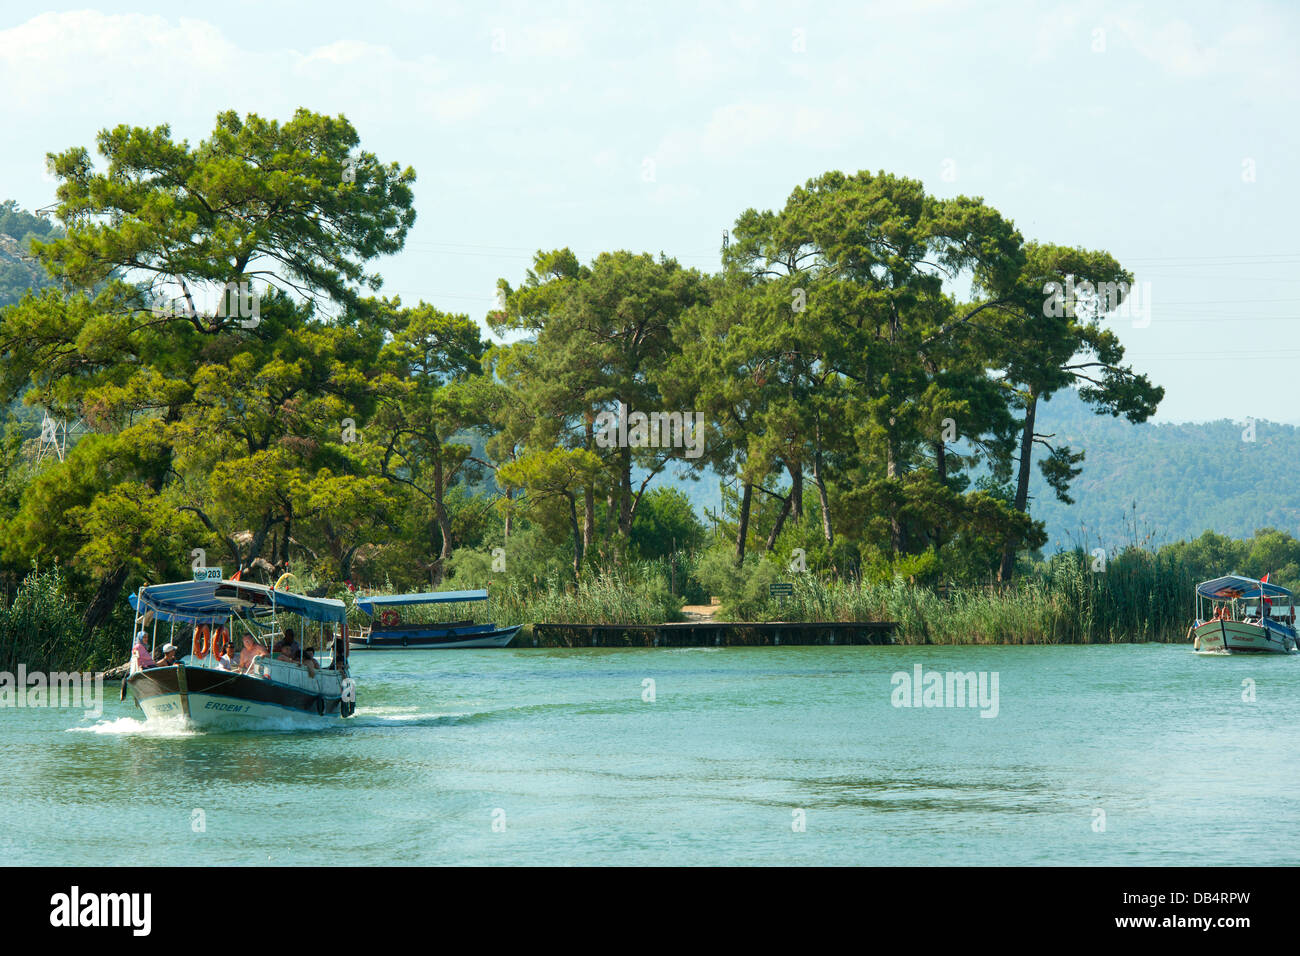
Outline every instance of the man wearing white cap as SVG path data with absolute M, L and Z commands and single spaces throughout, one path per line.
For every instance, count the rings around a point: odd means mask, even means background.
M 161 667 L 174 666 L 180 663 L 176 658 L 177 646 L 171 643 L 166 643 L 163 648 L 163 656 L 157 662 L 155 666 Z

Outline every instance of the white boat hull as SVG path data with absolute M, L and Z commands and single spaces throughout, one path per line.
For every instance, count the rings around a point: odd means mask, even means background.
M 207 731 L 272 730 L 279 729 L 320 728 L 341 722 L 342 718 L 337 714 L 322 716 L 275 704 L 235 699 L 217 695 L 189 694 L 183 704 L 180 694 L 169 694 L 139 700 L 139 705 L 147 719 L 159 721 L 182 721 L 186 726 Z
M 352 703 L 343 701 L 343 678 L 338 671 L 323 668 L 310 675 L 305 667 L 264 657 L 257 660 L 247 675 L 193 663 L 135 671 L 125 683 L 147 718 L 163 721 L 180 721 L 196 729 L 227 730 L 323 727 L 342 719 L 342 713 L 351 713 Z
M 1293 651 L 1296 646 L 1293 638 L 1276 630 L 1266 628 L 1260 625 L 1236 621 L 1208 621 L 1194 627 L 1195 649 L 1203 653 L 1255 654 L 1264 653 L 1284 654 Z

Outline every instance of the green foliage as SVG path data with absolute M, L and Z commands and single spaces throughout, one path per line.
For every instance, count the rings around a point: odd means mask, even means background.
M 632 553 L 637 557 L 646 559 L 663 558 L 676 552 L 694 552 L 704 543 L 706 532 L 689 498 L 678 489 L 664 487 L 651 490 L 642 497 L 632 535 Z
M 22 210 L 14 200 L 6 200 L 0 204 L 0 308 L 18 302 L 29 290 L 45 288 L 51 284 L 51 277 L 33 254 L 32 241 L 59 236 L 63 233 L 50 220 Z
M 11 602 L 0 606 L 0 670 L 15 673 L 20 663 L 30 671 L 60 672 L 101 670 L 125 658 L 130 642 L 130 609 L 125 604 L 105 625 L 88 634 L 83 623 L 81 610 L 60 568 L 55 564 L 45 571 L 32 570 L 21 582 Z
M 563 577 L 554 574 L 541 588 L 526 588 L 511 582 L 490 591 L 492 613 L 497 623 L 654 624 L 681 619 L 682 599 L 673 595 L 659 570 L 650 571 L 646 565 L 634 565 L 630 570 L 600 572 L 585 576 L 574 584 L 566 584 Z
M 34 275 L 0 314 L 0 395 L 27 414 L 83 422 L 87 432 L 63 460 L 35 463 L 14 419 L 0 448 L 0 561 L 10 583 L 35 559 L 89 603 L 92 634 L 127 585 L 184 576 L 193 551 L 253 579 L 272 580 L 288 568 L 334 592 L 345 582 L 405 590 L 489 586 L 502 619 L 648 623 L 674 618 L 683 598 L 724 597 L 725 613 L 744 619 L 780 613 L 900 614 L 914 636 L 956 639 L 932 602 L 931 589 L 1010 577 L 1018 555 L 1026 577 L 1016 599 L 962 590 L 940 602 L 977 635 L 1072 639 L 1164 624 L 1119 577 L 1106 586 L 1027 563 L 1044 541 L 1045 494 L 1028 493 L 1034 460 L 1055 503 L 1091 499 L 1089 442 L 1044 432 L 1034 417 L 1052 395 L 1073 386 L 1091 412 L 1142 422 L 1154 411 L 1162 391 L 1129 368 L 1103 313 L 1044 301 L 1045 283 L 1132 281 L 1108 253 L 1025 241 L 1011 221 L 978 198 L 931 196 L 920 182 L 883 172 L 825 173 L 794 189 L 781 210 L 741 212 L 720 275 L 704 275 L 664 255 L 609 250 L 584 263 L 568 248 L 539 252 L 517 288 L 503 279 L 489 326 L 512 341 L 489 347 L 474 317 L 379 296 L 374 260 L 399 251 L 413 222 L 413 172 L 365 151 L 347 119 L 298 110 L 287 123 L 224 111 L 197 145 L 174 140 L 168 126 L 103 129 L 94 145 L 52 154 L 63 232 L 9 204 L 0 207 L 0 267 L 31 252 L 53 283 Z M 663 486 L 666 471 L 709 468 L 727 483 L 711 530 L 701 524 L 685 494 Z M 656 441 L 606 441 L 620 408 L 629 414 L 703 416 L 703 434 L 655 434 Z M 256 320 L 225 304 L 208 309 L 203 295 L 257 282 Z M 1297 567 L 1289 540 L 1263 535 L 1241 559 Z M 767 586 L 794 578 L 800 591 L 788 607 L 772 606 Z M 1136 553 L 1116 562 L 1144 582 L 1153 573 Z

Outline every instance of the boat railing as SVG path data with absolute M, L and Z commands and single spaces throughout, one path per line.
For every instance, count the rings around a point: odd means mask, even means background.
M 338 671 L 333 668 L 332 661 L 330 666 L 317 665 L 314 678 L 309 672 L 307 667 L 295 661 L 286 661 L 264 655 L 257 657 L 248 670 L 249 675 L 310 691 L 319 689 L 319 679 L 323 674 L 326 678 L 330 675 L 338 676 Z

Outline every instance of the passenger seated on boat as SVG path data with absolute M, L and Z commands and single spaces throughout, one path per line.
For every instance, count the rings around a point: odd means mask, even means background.
M 307 668 L 309 677 L 314 678 L 317 670 L 319 666 L 314 657 L 314 649 L 308 648 L 303 651 L 302 664 Z
M 298 662 L 301 656 L 301 647 L 297 642 L 292 629 L 285 628 L 282 640 L 274 647 L 277 652 L 277 659 L 292 662 Z
M 215 661 L 219 668 L 231 671 L 238 671 L 240 667 L 240 659 L 235 654 L 233 648 L 227 648 L 221 655 L 214 655 Z
M 135 664 L 137 669 L 146 669 L 156 666 L 156 665 L 147 647 L 146 642 L 147 635 L 142 630 L 137 636 L 132 652 Z
M 240 655 L 239 664 L 239 670 L 246 673 L 258 657 L 267 656 L 268 652 L 265 647 L 253 639 L 252 635 L 247 634 L 243 635 L 243 648 Z
M 176 657 L 177 646 L 171 643 L 166 643 L 163 649 L 163 657 L 158 660 L 154 666 L 161 667 L 176 666 L 179 662 Z

